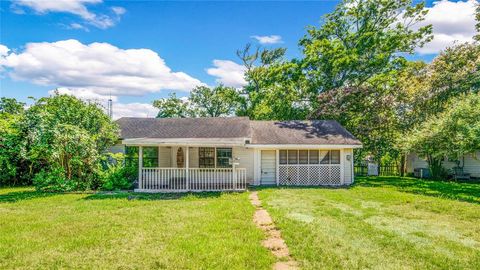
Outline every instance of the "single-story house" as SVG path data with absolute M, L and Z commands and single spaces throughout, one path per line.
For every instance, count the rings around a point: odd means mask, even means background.
M 466 155 L 458 161 L 450 160 L 447 158 L 444 159 L 442 164 L 444 168 L 448 171 L 452 172 L 453 168 L 458 166 L 462 168 L 464 173 L 476 178 L 480 178 L 480 151 L 476 151 L 476 152 Z M 407 155 L 406 164 L 406 169 L 407 173 L 413 173 L 414 169 L 424 168 L 428 168 L 428 163 L 425 158 L 421 157 L 415 153 L 411 153 Z
M 145 118 L 122 118 L 117 121 L 121 131 L 121 145 L 116 146 L 116 151 L 128 152 L 131 148 L 137 154 L 139 170 L 137 192 L 201 191 L 208 190 L 243 190 L 248 185 L 318 185 L 339 186 L 352 184 L 354 180 L 353 168 L 354 164 L 353 149 L 362 147 L 361 142 L 335 121 L 320 120 L 316 121 L 253 121 L 246 117 L 221 117 L 217 118 L 171 118 L 167 119 Z

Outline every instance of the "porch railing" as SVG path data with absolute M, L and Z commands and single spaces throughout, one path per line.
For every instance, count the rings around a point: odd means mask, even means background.
M 199 191 L 234 191 L 245 190 L 247 186 L 246 177 L 246 168 L 188 168 L 142 168 L 139 183 L 139 187 L 137 191 L 144 192 L 176 192 Z

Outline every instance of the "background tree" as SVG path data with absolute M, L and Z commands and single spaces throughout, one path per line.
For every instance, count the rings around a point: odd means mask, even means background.
M 403 53 L 413 53 L 416 47 L 420 47 L 432 39 L 432 25 L 427 25 L 414 30 L 414 25 L 423 20 L 427 12 L 424 8 L 423 2 L 412 6 L 412 0 L 387 0 L 383 1 L 369 0 L 344 0 L 334 11 L 324 17 L 324 23 L 318 28 L 312 27 L 308 28 L 308 34 L 299 42 L 303 49 L 302 70 L 307 77 L 312 92 L 319 93 L 346 86 L 352 87 L 361 86 L 373 77 L 379 74 L 387 74 L 393 70 L 401 69 L 405 62 Z
M 240 99 L 240 95 L 236 89 L 232 87 L 227 87 L 220 85 L 212 88 L 204 86 L 199 86 L 193 89 L 190 94 L 189 101 L 191 105 L 193 111 L 196 116 L 205 117 L 212 117 L 229 116 L 233 115 L 236 111 L 238 107 Z
M 480 93 L 471 93 L 451 99 L 444 112 L 432 116 L 413 130 L 404 140 L 404 145 L 406 150 L 418 153 L 420 155 L 426 157 L 433 178 L 438 179 L 444 178 L 445 174 L 443 170 L 442 163 L 445 157 L 455 160 L 460 160 L 467 154 L 471 154 L 480 149 Z
M 169 118 L 176 117 L 180 118 L 189 117 L 212 117 L 229 116 L 234 115 L 240 103 L 241 98 L 239 92 L 234 88 L 221 85 L 212 88 L 204 86 L 200 86 L 196 87 L 190 92 L 190 96 L 186 99 L 181 99 L 176 97 L 175 93 L 170 94 L 168 98 L 155 100 L 152 105 L 160 110 L 156 118 Z
M 192 116 L 192 112 L 187 101 L 177 98 L 175 93 L 171 93 L 168 98 L 160 99 L 154 101 L 153 106 L 159 109 L 157 116 L 157 118 L 183 118 Z

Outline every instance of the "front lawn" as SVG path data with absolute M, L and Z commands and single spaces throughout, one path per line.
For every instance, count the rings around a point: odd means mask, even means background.
M 260 246 L 264 234 L 251 222 L 254 210 L 248 199 L 248 193 L 208 193 L 193 195 L 130 195 L 59 194 L 37 193 L 31 189 L 19 188 L 0 189 L 0 269 L 21 268 L 25 269 L 38 268 L 130 269 L 271 269 L 274 259 L 268 250 Z
M 426 181 L 408 178 L 380 177 L 358 179 L 355 185 L 347 189 L 297 188 L 278 188 L 261 189 L 259 193 L 261 200 L 279 228 L 293 256 L 306 269 L 480 269 L 480 185 Z

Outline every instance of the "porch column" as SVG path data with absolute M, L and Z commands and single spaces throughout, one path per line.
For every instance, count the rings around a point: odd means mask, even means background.
M 143 146 L 139 146 L 139 152 L 138 173 L 139 189 L 143 189 L 144 188 L 143 185 L 142 173 L 143 165 Z
M 186 166 L 186 189 L 188 190 L 190 189 L 190 185 L 189 168 L 189 146 L 186 147 L 186 152 L 185 156 L 186 160 L 185 164 Z

